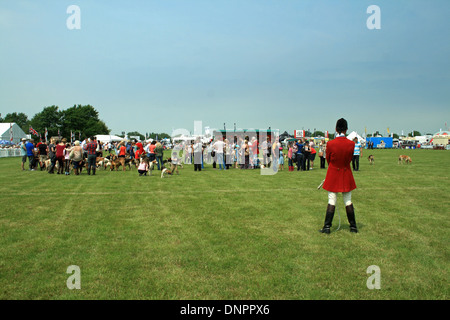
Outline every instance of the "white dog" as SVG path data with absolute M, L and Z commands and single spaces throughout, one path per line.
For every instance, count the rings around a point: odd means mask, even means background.
M 149 161 L 148 169 L 150 177 L 152 174 L 153 169 L 154 171 L 155 165 L 157 162 L 158 161 L 154 160 L 150 162 Z
M 111 163 L 109 159 L 105 158 L 104 159 L 98 162 L 97 167 L 98 168 L 102 168 L 106 170 L 106 168 L 111 166 Z
M 173 173 L 169 170 L 170 169 L 164 168 L 161 173 L 161 178 L 168 177 Z
M 45 166 L 47 171 L 49 171 L 49 170 L 51 166 L 51 159 L 48 159 L 44 161 Z M 59 164 L 56 160 L 55 167 L 54 169 L 58 170 L 59 166 Z

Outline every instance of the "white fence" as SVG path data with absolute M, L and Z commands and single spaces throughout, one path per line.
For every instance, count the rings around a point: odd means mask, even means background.
M 0 158 L 7 157 L 20 157 L 20 149 L 14 148 L 10 148 L 8 149 L 0 149 Z

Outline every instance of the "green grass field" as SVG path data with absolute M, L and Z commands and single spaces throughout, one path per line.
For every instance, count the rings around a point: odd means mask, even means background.
M 97 171 L 97 176 L 88 176 L 85 171 L 79 176 L 52 175 L 38 171 L 20 171 L 20 158 L 0 158 L 0 293 L 0 299 L 143 299 L 184 300 L 225 299 L 238 300 L 369 299 L 449 299 L 449 194 L 450 152 L 427 150 L 364 150 L 359 172 L 353 173 L 358 187 L 352 194 L 359 234 L 350 233 L 343 203 L 340 196 L 337 209 L 341 219 L 341 228 L 327 236 L 318 232 L 323 224 L 327 201 L 327 192 L 316 188 L 325 176 L 326 170 L 320 170 L 317 157 L 314 170 L 307 172 L 290 172 L 286 170 L 272 176 L 262 176 L 258 170 L 237 170 L 220 171 L 208 166 L 201 172 L 194 172 L 192 165 L 185 165 L 179 176 L 161 179 L 158 172 L 150 177 L 139 177 L 136 170 L 123 172 Z M 79 266 L 81 271 L 81 289 L 68 290 L 66 282 L 70 275 L 66 271 L 70 265 Z M 381 288 L 369 290 L 366 283 L 371 274 L 366 271 L 372 264 L 380 268 Z M 410 155 L 414 162 L 410 165 L 398 165 L 397 156 L 402 153 Z M 375 154 L 375 164 L 371 167 L 367 160 L 368 153 Z M 332 231 L 338 227 L 340 217 L 336 213 Z

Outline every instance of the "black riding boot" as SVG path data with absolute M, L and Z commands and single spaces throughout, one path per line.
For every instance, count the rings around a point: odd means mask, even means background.
M 335 206 L 333 205 L 328 204 L 325 219 L 324 226 L 319 232 L 328 234 L 330 233 L 330 229 L 332 225 L 332 221 L 334 216 L 335 210 Z
M 356 233 L 358 232 L 356 224 L 354 209 L 353 204 L 346 206 L 346 210 L 347 216 L 350 226 L 350 232 Z

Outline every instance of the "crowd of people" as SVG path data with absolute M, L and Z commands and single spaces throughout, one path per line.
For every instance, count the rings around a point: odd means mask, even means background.
M 26 170 L 25 165 L 28 160 L 28 166 L 30 171 L 45 170 L 50 174 L 61 174 L 70 175 L 72 171 L 78 176 L 85 167 L 88 175 L 95 175 L 99 160 L 105 156 L 116 155 L 120 161 L 124 160 L 135 159 L 133 162 L 138 168 L 141 162 L 142 155 L 147 155 L 146 162 L 156 161 L 157 170 L 162 170 L 163 164 L 163 159 L 165 147 L 159 141 L 153 141 L 148 144 L 131 140 L 126 141 L 110 142 L 103 143 L 94 137 L 91 137 L 81 141 L 68 142 L 66 138 L 51 138 L 48 143 L 42 140 L 37 143 L 32 139 L 27 139 L 23 138 L 19 146 L 21 153 L 21 169 Z
M 320 159 L 320 169 L 324 169 L 327 162 L 330 167 L 321 186 L 328 191 L 328 202 L 324 225 L 320 232 L 329 235 L 336 204 L 337 194 L 342 192 L 351 232 L 357 233 L 354 209 L 351 199 L 351 192 L 356 186 L 350 168 L 350 161 L 353 166 L 353 171 L 359 171 L 359 158 L 362 154 L 361 145 L 356 137 L 352 142 L 345 137 L 348 122 L 344 119 L 338 119 L 336 126 L 337 138 L 327 143 L 323 138 L 317 147 L 313 140 L 303 138 L 288 142 L 286 149 L 276 136 L 272 142 L 269 137 L 260 144 L 255 137 L 238 138 L 231 142 L 223 136 L 219 136 L 207 143 L 203 143 L 198 137 L 195 141 L 184 141 L 174 145 L 171 151 L 171 157 L 164 161 L 164 147 L 158 140 L 147 143 L 132 141 L 109 142 L 104 144 L 93 137 L 80 141 L 69 143 L 65 138 L 61 139 L 51 138 L 48 144 L 44 141 L 35 144 L 33 139 L 23 139 L 20 148 L 22 157 L 21 168 L 25 171 L 25 162 L 29 160 L 29 170 L 34 171 L 39 166 L 41 171 L 45 169 L 52 175 L 57 167 L 57 174 L 70 175 L 72 165 L 75 175 L 79 175 L 85 165 L 88 175 L 95 175 L 99 158 L 104 159 L 102 153 L 106 152 L 120 158 L 125 171 L 125 159 L 135 159 L 134 163 L 140 176 L 147 174 L 150 164 L 157 164 L 157 170 L 167 170 L 170 174 L 177 173 L 183 157 L 186 164 L 194 164 L 194 171 L 201 171 L 206 163 L 211 163 L 212 167 L 220 170 L 239 169 L 253 169 L 274 166 L 279 170 L 284 170 L 284 159 L 288 159 L 289 171 L 308 171 L 314 169 L 314 163 L 317 152 Z M 168 162 L 170 166 L 170 171 L 166 166 Z
M 97 156 L 102 155 L 101 143 L 98 143 L 92 136 L 90 139 L 85 139 L 81 144 L 79 140 L 71 143 L 64 138 L 51 138 L 48 143 L 42 140 L 35 145 L 34 139 L 28 139 L 23 138 L 19 147 L 21 152 L 21 169 L 25 171 L 25 164 L 28 159 L 29 165 L 29 171 L 35 171 L 39 167 L 41 171 L 46 169 L 49 174 L 54 174 L 56 169 L 57 174 L 71 175 L 70 174 L 72 168 L 76 176 L 81 173 L 83 167 L 86 167 L 88 174 L 95 174 L 96 166 L 96 160 Z
M 212 168 L 220 170 L 237 169 L 249 169 L 268 168 L 276 166 L 278 170 L 284 170 L 287 161 L 289 171 L 306 171 L 313 170 L 317 155 L 320 160 L 320 169 L 326 169 L 326 149 L 327 143 L 324 138 L 316 145 L 313 139 L 300 138 L 289 142 L 284 146 L 277 137 L 272 140 L 268 137 L 260 143 L 255 137 L 236 138 L 232 143 L 225 137 L 219 136 L 205 144 L 199 138 L 193 141 L 183 141 L 174 144 L 168 159 L 164 159 L 164 152 L 166 148 L 161 142 L 155 140 L 148 143 L 134 140 L 101 143 L 93 137 L 71 143 L 64 138 L 51 138 L 49 142 L 43 141 L 35 144 L 33 139 L 22 139 L 20 146 L 22 159 L 21 168 L 25 171 L 25 162 L 29 161 L 29 170 L 46 170 L 50 174 L 56 173 L 70 175 L 73 170 L 75 175 L 79 175 L 83 168 L 87 168 L 87 174 L 95 175 L 98 164 L 98 158 L 114 153 L 124 165 L 125 159 L 134 159 L 133 163 L 141 175 L 148 171 L 148 162 L 154 162 L 157 171 L 167 167 L 171 172 L 183 164 L 193 164 L 194 171 L 200 171 L 205 168 L 205 164 L 212 165 Z M 355 171 L 359 170 L 359 157 L 361 153 L 361 145 L 356 141 L 355 153 L 353 160 L 353 167 Z M 147 158 L 146 164 L 140 164 L 144 154 Z M 125 164 L 122 169 L 126 169 Z
M 183 162 L 187 164 L 194 164 L 194 170 L 199 171 L 204 168 L 204 164 L 212 164 L 212 167 L 221 170 L 226 170 L 231 168 L 242 169 L 249 169 L 268 168 L 276 166 L 278 170 L 284 170 L 286 161 L 288 162 L 288 171 L 294 171 L 296 167 L 298 171 L 305 171 L 314 169 L 314 163 L 317 153 L 320 159 L 320 168 L 325 169 L 326 140 L 323 138 L 317 146 L 312 138 L 311 140 L 301 138 L 284 145 L 275 137 L 273 143 L 269 137 L 260 144 L 254 136 L 250 139 L 246 137 L 242 139 L 238 138 L 231 142 L 225 137 L 220 136 L 207 143 L 201 143 L 199 139 L 191 143 L 175 144 L 174 150 L 177 152 L 183 150 Z

